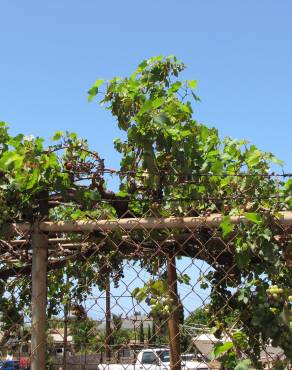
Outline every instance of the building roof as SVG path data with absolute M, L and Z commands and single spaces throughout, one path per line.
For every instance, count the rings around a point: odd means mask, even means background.
M 50 338 L 51 337 L 53 342 L 56 343 L 63 343 L 64 341 L 64 336 L 59 333 L 52 333 L 54 334 L 50 334 Z M 73 337 L 70 335 L 68 335 L 67 338 L 67 342 L 71 342 L 73 341 Z
M 53 328 L 49 330 L 49 335 L 51 339 L 54 343 L 63 343 L 64 341 L 64 328 Z M 73 340 L 73 338 L 71 334 L 70 335 L 70 330 L 68 327 L 67 336 L 67 342 L 72 342 Z
M 214 345 L 215 344 L 220 341 L 223 342 L 231 341 L 232 340 L 228 337 L 223 337 L 220 339 L 216 338 L 213 334 L 202 334 L 197 336 L 192 339 L 195 346 L 204 356 L 209 357 L 213 349 Z M 278 358 L 282 358 L 284 357 L 284 353 L 282 349 L 270 346 L 268 346 L 265 348 L 266 349 L 261 351 L 261 361 L 264 362 L 270 362 Z

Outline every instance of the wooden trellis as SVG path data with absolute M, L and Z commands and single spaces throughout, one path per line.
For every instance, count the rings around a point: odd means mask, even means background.
M 118 230 L 127 232 L 140 229 L 144 230 L 167 229 L 182 229 L 186 231 L 202 228 L 208 228 L 213 229 L 219 227 L 223 219 L 222 214 L 213 214 L 205 217 L 181 217 L 159 218 L 152 217 L 139 219 L 129 218 L 109 220 L 73 221 L 40 221 L 33 224 L 26 223 L 6 225 L 4 230 L 8 240 L 16 235 L 29 235 L 32 239 L 15 239 L 10 242 L 12 246 L 21 244 L 30 243 L 32 251 L 32 318 L 31 351 L 32 356 L 31 365 L 31 370 L 45 370 L 46 344 L 46 299 L 47 285 L 48 250 L 56 244 L 63 245 L 69 248 L 76 248 L 83 243 L 68 241 L 66 237 L 48 239 L 48 233 L 80 233 L 98 231 L 103 231 L 107 232 Z M 177 323 L 176 311 L 169 316 L 168 322 L 172 369 L 176 370 L 180 370 L 179 328 Z M 167 265 L 168 281 L 172 298 L 176 301 L 177 297 L 175 262 L 173 256 L 169 256 L 169 260 Z M 276 221 L 285 231 L 290 232 L 292 225 L 292 212 L 284 211 L 277 215 Z M 231 216 L 229 221 L 233 224 L 251 222 L 243 216 Z M 286 253 L 287 265 L 291 266 L 291 251 Z

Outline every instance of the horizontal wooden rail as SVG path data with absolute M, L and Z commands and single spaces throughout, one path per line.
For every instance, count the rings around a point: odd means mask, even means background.
M 130 218 L 107 220 L 95 220 L 85 221 L 81 220 L 77 221 L 44 221 L 40 222 L 39 229 L 44 232 L 67 233 L 77 233 L 99 231 L 104 231 L 123 230 L 128 231 L 140 229 L 145 229 L 149 230 L 156 229 L 164 229 L 185 228 L 194 229 L 201 227 L 218 228 L 224 217 L 222 214 L 213 214 L 208 216 L 188 217 L 180 217 L 158 218 L 154 217 L 142 218 Z M 28 223 L 22 223 L 20 224 L 10 224 L 5 226 L 5 234 L 10 235 L 24 235 L 32 231 L 32 225 Z M 292 226 L 292 212 L 288 211 L 283 211 L 277 215 L 277 221 L 283 226 Z M 237 224 L 241 222 L 246 223 L 250 221 L 243 216 L 231 216 L 230 220 L 232 224 Z

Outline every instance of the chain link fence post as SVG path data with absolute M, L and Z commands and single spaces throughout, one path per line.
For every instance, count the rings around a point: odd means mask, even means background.
M 48 239 L 47 235 L 40 232 L 39 227 L 39 222 L 35 222 L 32 237 L 32 312 L 31 351 L 31 370 L 46 370 L 46 311 L 47 297 L 47 266 L 48 244 Z
M 110 280 L 108 276 L 105 289 L 106 295 L 106 310 L 105 314 L 106 318 L 106 336 L 105 341 L 106 359 L 106 363 L 110 363 L 112 355 L 111 346 L 112 339 L 111 336 L 112 336 L 111 329 L 111 306 L 110 287 Z
M 170 349 L 171 365 L 171 370 L 181 370 L 181 354 L 180 343 L 179 320 L 179 303 L 177 287 L 177 279 L 176 262 L 176 258 L 174 254 L 167 257 L 167 279 L 169 288 L 169 292 L 172 303 L 172 307 L 169 317 L 168 322 L 169 344 Z

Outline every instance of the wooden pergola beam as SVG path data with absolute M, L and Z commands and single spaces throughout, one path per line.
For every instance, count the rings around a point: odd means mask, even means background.
M 81 220 L 75 221 L 43 221 L 39 223 L 39 230 L 47 233 L 78 233 L 99 231 L 106 232 L 117 230 L 126 231 L 138 230 L 171 229 L 178 228 L 182 229 L 186 228 L 190 229 L 194 229 L 202 227 L 215 228 L 219 227 L 224 217 L 222 214 L 212 214 L 208 216 L 188 217 L 178 217 L 160 218 L 156 217 L 138 218 L 127 218 L 108 220 L 95 220 L 85 221 Z M 5 226 L 5 234 L 10 235 L 24 235 L 32 232 L 32 225 L 28 223 L 21 223 L 19 224 L 10 224 Z M 292 212 L 288 211 L 282 211 L 277 214 L 277 220 L 281 226 L 286 227 L 292 226 Z M 245 223 L 251 222 L 244 216 L 231 216 L 230 221 L 232 224 Z

